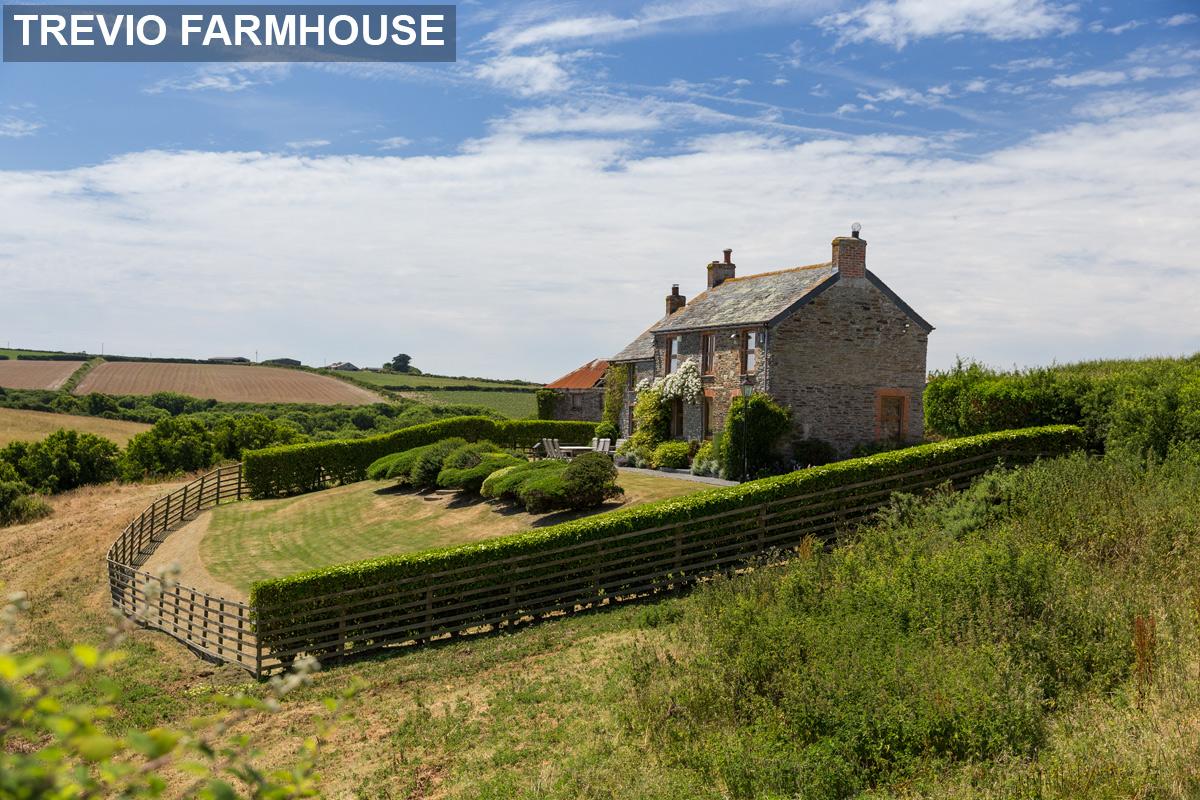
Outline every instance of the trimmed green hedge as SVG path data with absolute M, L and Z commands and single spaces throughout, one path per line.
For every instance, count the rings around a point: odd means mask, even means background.
M 243 476 L 252 497 L 274 497 L 315 490 L 328 482 L 349 483 L 365 480 L 369 466 L 384 456 L 454 437 L 460 437 L 470 442 L 488 440 L 503 447 L 520 448 L 531 447 L 543 438 L 556 438 L 566 442 L 586 442 L 594 437 L 596 423 L 534 420 L 496 421 L 483 417 L 458 417 L 415 426 L 379 436 L 355 440 L 342 440 L 278 447 L 248 452 L 243 455 Z
M 956 470 L 945 465 L 975 456 L 1004 451 L 1064 453 L 1081 447 L 1083 430 L 1073 426 L 1056 426 L 995 433 L 931 444 L 833 464 L 574 521 L 539 530 L 462 545 L 329 567 L 253 584 L 250 603 L 262 609 L 287 604 L 288 610 L 264 613 L 260 618 L 260 640 L 264 646 L 296 635 L 296 628 L 304 629 L 312 646 L 329 639 L 329 626 L 322 609 L 347 599 L 317 600 L 313 599 L 358 589 L 361 613 L 385 615 L 391 601 L 370 602 L 370 588 L 396 581 L 417 579 L 409 588 L 438 585 L 442 573 L 464 567 L 475 567 L 475 578 L 444 596 L 439 591 L 433 605 L 453 607 L 460 620 L 483 619 L 514 590 L 506 558 L 535 557 L 546 551 L 748 508 L 773 500 L 804 495 L 924 469 L 932 480 Z M 555 575 L 564 568 L 549 563 L 543 572 L 524 573 L 515 602 L 543 591 L 538 581 L 559 581 Z M 582 555 L 570 567 L 586 574 L 606 561 L 599 548 L 594 556 Z M 710 534 L 707 523 L 684 527 L 688 543 L 702 542 Z M 797 519 L 802 519 L 805 505 L 828 502 L 828 497 L 796 499 Z M 850 489 L 837 499 L 852 508 L 856 494 L 881 488 Z M 639 564 L 629 564 L 629 582 L 634 583 Z M 746 512 L 746 527 L 753 528 L 755 511 Z M 664 534 L 645 534 L 648 547 Z M 370 630 L 360 628 L 360 637 L 370 638 Z M 627 538 L 626 544 L 640 543 L 640 537 Z M 473 599 L 463 603 L 465 593 Z M 290 627 L 292 632 L 274 633 Z

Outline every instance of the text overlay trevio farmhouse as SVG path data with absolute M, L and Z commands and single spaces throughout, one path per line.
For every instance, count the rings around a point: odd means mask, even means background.
M 351 61 L 378 62 L 452 62 L 456 60 L 456 5 L 117 5 L 95 6 L 7 5 L 3 6 L 3 62 L 216 62 Z

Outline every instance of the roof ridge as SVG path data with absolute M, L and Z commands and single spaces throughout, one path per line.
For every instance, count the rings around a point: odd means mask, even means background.
M 727 283 L 782 274 L 786 273 L 832 266 L 832 262 L 825 262 L 816 264 L 767 272 L 735 277 L 726 279 L 721 283 Z

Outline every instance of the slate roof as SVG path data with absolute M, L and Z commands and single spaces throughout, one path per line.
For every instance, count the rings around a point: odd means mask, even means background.
M 609 360 L 613 362 L 631 362 L 653 360 L 655 355 L 654 344 L 654 330 L 662 321 L 643 333 Z
M 594 388 L 602 381 L 609 362 L 603 359 L 596 359 L 544 387 L 548 389 L 587 389 Z
M 662 320 L 651 329 L 650 334 L 703 328 L 762 325 L 773 321 L 835 274 L 831 262 L 775 272 L 732 278 L 696 297 L 683 308 Z

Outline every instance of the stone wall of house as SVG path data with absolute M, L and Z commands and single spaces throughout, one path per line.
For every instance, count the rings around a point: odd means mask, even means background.
M 598 423 L 602 420 L 604 401 L 604 388 L 557 390 L 559 394 L 554 409 L 553 419 L 563 421 L 581 421 Z
M 628 388 L 625 395 L 625 401 L 622 407 L 618 427 L 622 438 L 628 438 L 633 433 L 632 407 L 636 400 L 636 392 Z M 648 378 L 652 380 L 655 376 L 653 360 L 626 364 L 633 372 L 632 381 L 626 387 L 636 386 L 641 380 Z
M 833 444 L 841 458 L 848 457 L 855 445 L 884 438 L 880 425 L 883 397 L 903 397 L 901 421 L 905 441 L 920 441 L 923 437 L 923 392 L 925 384 L 928 334 L 866 280 L 842 278 L 838 283 L 771 330 L 767 348 L 767 391 L 780 403 L 792 406 L 796 438 L 817 438 Z
M 690 359 L 702 366 L 701 352 L 703 334 L 710 333 L 716 337 L 713 369 L 712 374 L 702 376 L 703 391 L 713 404 L 713 430 L 723 430 L 733 399 L 739 395 L 743 379 L 749 376 L 754 383 L 756 394 L 765 390 L 766 377 L 761 346 L 758 352 L 758 362 L 755 373 L 745 376 L 741 369 L 741 329 L 719 329 L 711 331 L 686 332 L 673 335 L 680 337 L 680 362 Z M 703 404 L 684 405 L 684 439 L 703 440 Z M 656 358 L 653 371 L 656 377 L 664 376 L 668 367 L 669 339 L 674 337 L 660 336 L 656 338 Z M 760 342 L 763 331 L 759 329 Z

